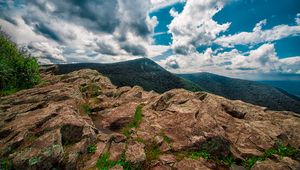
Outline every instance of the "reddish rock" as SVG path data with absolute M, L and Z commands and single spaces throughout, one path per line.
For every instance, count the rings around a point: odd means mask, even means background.
M 125 143 L 118 143 L 112 142 L 112 143 L 109 149 L 110 156 L 109 159 L 111 160 L 118 161 L 123 153 L 124 153 L 125 149 L 125 145 L 126 147 Z
M 126 161 L 133 163 L 134 164 L 136 164 L 143 163 L 146 159 L 146 155 L 144 149 L 145 145 L 141 143 L 136 142 L 128 144 L 126 152 L 125 151 Z
M 125 151 L 126 160 L 135 164 L 145 163 L 146 159 L 144 144 L 132 141 L 135 140 L 147 143 L 155 143 L 163 154 L 176 151 L 197 150 L 201 149 L 206 150 L 215 158 L 231 155 L 242 160 L 249 156 L 261 156 L 264 150 L 271 148 L 278 142 L 300 149 L 300 116 L 291 112 L 270 111 L 265 108 L 242 102 L 229 100 L 213 94 L 200 92 L 193 93 L 182 89 L 175 89 L 162 94 L 158 94 L 154 92 L 147 92 L 138 86 L 132 87 L 116 87 L 112 85 L 109 79 L 103 76 L 96 71 L 86 69 L 63 75 L 56 76 L 45 72 L 43 78 L 45 83 L 31 89 L 23 90 L 12 95 L 1 97 L 0 104 L 0 157 L 11 159 L 16 169 L 50 169 L 55 168 L 76 169 L 83 169 L 94 168 L 98 158 L 104 151 L 109 151 L 112 160 L 118 160 L 121 154 Z M 175 163 L 172 155 L 161 155 L 154 168 L 169 169 L 173 163 L 176 169 L 211 169 L 215 166 L 202 159 L 197 160 L 185 159 Z M 253 168 L 262 169 L 267 167 L 295 169 L 299 168 L 299 162 L 290 158 L 280 158 L 272 157 L 272 159 L 257 163 Z M 142 115 L 142 121 L 133 128 L 127 126 L 133 122 L 136 109 L 139 104 L 143 104 Z M 96 153 L 87 153 L 87 147 L 98 142 Z M 130 134 L 122 135 L 124 128 L 131 128 Z M 128 144 L 127 150 L 124 143 Z M 162 137 L 163 132 L 166 137 Z

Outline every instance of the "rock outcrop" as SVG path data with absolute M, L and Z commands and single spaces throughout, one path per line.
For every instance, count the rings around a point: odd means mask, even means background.
M 241 101 L 232 101 L 219 96 L 203 92 L 194 93 L 181 89 L 175 89 L 162 94 L 147 92 L 139 87 L 117 87 L 112 84 L 109 79 L 92 70 L 80 70 L 65 75 L 55 76 L 46 71 L 42 83 L 34 88 L 18 92 L 0 99 L 0 155 L 2 162 L 1 167 L 16 169 L 96 169 L 104 166 L 115 169 L 131 168 L 144 169 L 229 169 L 232 163 L 238 167 L 246 166 L 244 163 L 251 158 L 257 158 L 257 164 L 245 168 L 262 169 L 269 167 L 287 169 L 299 169 L 300 127 L 300 120 L 299 115 L 289 112 L 271 111 L 265 108 L 245 103 Z M 275 152 L 278 146 L 288 151 L 281 151 Z M 274 151 L 270 156 L 267 151 Z

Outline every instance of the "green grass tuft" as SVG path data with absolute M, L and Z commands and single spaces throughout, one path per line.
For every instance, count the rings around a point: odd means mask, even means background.
M 163 139 L 166 143 L 170 143 L 174 141 L 173 140 L 163 132 L 162 131 L 160 135 L 164 138 Z
M 91 145 L 87 148 L 87 152 L 90 153 L 95 153 L 97 149 L 97 146 L 95 145 Z
M 83 103 L 85 104 L 81 104 L 80 107 L 80 108 L 83 112 L 84 113 L 88 115 L 89 115 L 93 112 L 92 111 L 91 107 L 87 104 Z
M 108 170 L 113 167 L 117 165 L 122 166 L 124 170 L 138 170 L 142 169 L 142 165 L 134 165 L 131 163 L 126 161 L 125 154 L 123 153 L 118 161 L 109 160 L 109 158 L 110 154 L 108 152 L 104 152 L 99 158 L 96 165 L 99 170 Z
M 137 128 L 141 122 L 142 120 L 142 105 L 138 105 L 135 112 L 133 121 L 130 125 L 131 128 Z
M 271 157 L 276 154 L 282 157 L 293 157 L 300 151 L 290 146 L 286 146 L 282 144 L 278 144 L 275 148 L 273 148 L 265 150 L 263 156 L 257 157 L 259 156 L 255 156 L 246 158 L 244 162 L 242 163 L 244 167 L 248 168 L 246 169 L 251 169 L 252 165 L 253 167 L 257 161 L 262 161 L 266 160 L 266 159 Z
M 117 164 L 115 163 L 117 162 L 110 160 L 109 161 L 109 156 L 110 156 L 108 152 L 106 152 L 102 154 L 97 161 L 96 165 L 99 170 L 108 170 Z
M 14 169 L 13 165 L 12 160 L 4 159 L 2 161 L 1 159 L 0 170 L 10 170 Z
M 41 161 L 41 158 L 37 156 L 35 156 L 33 157 L 28 160 L 28 164 L 31 166 L 33 166 L 37 164 Z
M 161 152 L 158 145 L 157 145 L 153 143 L 146 145 L 145 151 L 147 162 L 150 162 L 154 160 L 157 160 L 161 154 Z
M 207 151 L 201 150 L 197 151 L 191 151 L 187 153 L 187 157 L 194 159 L 199 159 L 201 157 L 207 160 L 211 159 L 211 156 Z
M 125 135 L 127 137 L 131 136 L 130 135 L 130 132 L 131 128 L 135 128 L 139 127 L 140 124 L 142 120 L 142 107 L 143 107 L 142 105 L 138 105 L 134 114 L 133 120 L 130 124 L 126 126 L 121 129 L 121 133 Z

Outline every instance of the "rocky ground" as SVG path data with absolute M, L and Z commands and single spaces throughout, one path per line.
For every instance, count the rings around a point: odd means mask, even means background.
M 171 169 L 186 170 L 231 169 L 238 170 L 247 169 L 262 170 L 269 169 L 278 170 L 291 169 L 295 170 L 300 168 L 300 117 L 292 112 L 283 112 L 271 111 L 265 108 L 238 101 L 232 101 L 212 94 L 201 92 L 194 93 L 181 89 L 175 89 L 162 94 L 147 92 L 139 87 L 116 87 L 112 85 L 109 79 L 92 70 L 81 70 L 64 75 L 56 76 L 44 73 L 43 83 L 35 88 L 21 91 L 17 93 L 0 99 L 0 145 L 1 169 L 127 169 L 145 169 L 166 170 Z

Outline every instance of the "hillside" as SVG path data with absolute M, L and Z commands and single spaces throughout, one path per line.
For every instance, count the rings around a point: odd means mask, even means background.
M 164 69 L 150 59 L 143 58 L 129 61 L 107 64 L 94 63 L 90 63 L 68 64 L 58 65 L 58 69 L 57 74 L 63 74 L 67 73 L 81 69 L 87 69 L 87 68 L 96 70 L 100 72 L 111 80 L 114 85 L 121 86 L 133 86 L 137 85 L 143 87 L 143 89 L 149 91 L 153 90 L 160 93 L 176 88 L 182 88 L 187 89 L 191 91 L 198 91 L 202 89 L 199 86 L 187 80 L 180 78 Z
M 279 88 L 284 90 L 291 94 L 300 98 L 300 81 L 273 81 L 269 80 L 267 81 L 259 81 L 259 82 Z
M 300 168 L 299 158 L 300 136 L 300 116 L 291 112 L 270 111 L 261 107 L 239 101 L 232 101 L 219 96 L 203 92 L 192 92 L 182 89 L 176 89 L 160 94 L 153 92 L 148 92 L 137 86 L 131 87 L 115 87 L 108 78 L 103 76 L 94 70 L 85 69 L 62 75 L 52 75 L 43 73 L 43 83 L 31 89 L 23 90 L 11 95 L 2 97 L 0 101 L 0 169 L 10 170 L 37 169 L 49 170 L 58 169 L 91 170 L 89 169 L 109 170 L 155 170 L 160 169 L 189 170 L 193 169 L 204 170 L 219 170 L 240 169 L 263 170 L 267 169 L 282 170 L 296 170 Z
M 257 105 L 264 106 L 269 108 L 273 110 L 283 110 L 292 111 L 300 113 L 300 102 L 299 98 L 288 93 L 283 90 L 275 88 L 269 85 L 264 84 L 257 82 L 250 81 L 230 78 L 209 73 L 202 72 L 204 73 L 186 74 L 177 75 L 183 78 L 187 79 L 199 85 L 206 91 L 234 100 L 240 100 Z

